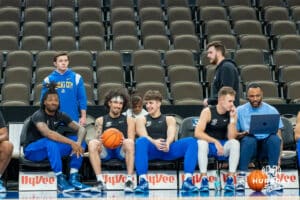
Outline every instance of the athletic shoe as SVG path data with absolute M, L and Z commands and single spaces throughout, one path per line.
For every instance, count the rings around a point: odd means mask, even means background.
M 149 190 L 149 185 L 148 181 L 144 180 L 146 179 L 141 178 L 139 181 L 139 183 L 135 189 L 135 193 L 147 193 Z
M 234 181 L 232 176 L 228 176 L 226 180 L 226 182 L 224 188 L 225 192 L 233 192 L 235 190 Z
M 205 176 L 203 176 L 201 180 L 200 189 L 198 189 L 202 192 L 208 192 L 209 190 L 209 182 L 207 177 Z
M 98 181 L 95 186 L 90 189 L 91 192 L 100 193 L 101 193 L 105 191 L 106 191 L 107 187 L 106 189 L 106 184 L 102 181 Z
M 236 191 L 245 191 L 245 181 L 246 173 L 244 172 L 240 172 L 239 174 L 238 172 L 237 178 Z
M 133 180 L 127 180 L 125 183 L 124 192 L 129 193 L 133 193 L 134 191 L 134 185 L 132 181 Z
M 79 174 L 77 173 L 72 173 L 71 175 L 70 173 L 69 183 L 73 186 L 74 186 L 76 190 L 83 191 L 89 191 L 91 188 L 91 186 L 84 184 L 79 181 Z
M 62 192 L 70 192 L 75 190 L 75 189 L 72 185 L 71 186 L 67 180 L 66 181 L 65 175 L 61 174 L 57 176 L 57 183 L 58 189 Z
M 197 187 L 193 185 L 191 176 L 190 178 L 188 178 L 183 182 L 181 190 L 188 192 L 198 192 L 198 188 Z
M 268 182 L 267 188 L 267 192 L 268 192 L 280 191 L 278 192 L 283 191 L 284 188 L 283 185 L 277 182 L 270 182 L 269 184 Z
M 0 178 L 0 193 L 5 193 L 7 191 L 4 185 L 2 180 Z

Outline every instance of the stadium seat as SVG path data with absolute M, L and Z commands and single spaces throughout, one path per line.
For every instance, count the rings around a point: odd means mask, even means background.
M 101 4 L 99 0 L 77 0 L 78 6 L 80 8 L 89 7 L 100 8 L 101 6 Z
M 133 52 L 132 56 L 132 60 L 133 70 L 135 70 L 140 67 L 145 66 L 152 66 L 161 67 L 162 65 L 161 60 L 161 56 L 159 52 L 154 50 L 136 50 L 138 51 Z
M 151 35 L 153 36 L 148 36 L 143 39 L 143 41 L 144 49 L 157 50 L 163 52 L 164 52 L 170 49 L 170 42 L 167 36 L 163 35 Z
M 64 7 L 75 8 L 75 0 L 66 0 L 62 1 L 58 0 L 51 0 L 51 4 L 52 8 L 60 7 Z
M 241 20 L 258 20 L 257 14 L 255 9 L 253 7 L 238 5 L 240 6 L 235 6 L 229 7 L 229 13 L 230 19 L 234 22 Z M 242 1 L 245 2 L 247 1 Z
M 78 19 L 79 23 L 85 22 L 88 21 L 102 22 L 103 21 L 102 12 L 100 8 L 92 7 L 83 7 L 85 8 L 80 8 L 78 11 Z
M 267 37 L 264 35 L 242 35 L 240 38 L 240 48 L 247 48 L 252 49 L 250 48 L 260 49 L 264 50 L 269 51 L 271 50 L 268 37 Z
M 170 87 L 171 92 L 171 96 L 174 105 L 203 105 L 203 89 L 199 82 L 197 83 L 198 82 L 181 81 L 183 82 L 177 82 L 171 85 L 171 89 Z
M 164 17 L 162 9 L 159 7 L 146 7 L 141 9 L 140 8 L 139 14 L 139 18 L 140 24 L 141 24 L 146 21 L 150 20 L 159 21 L 164 21 Z
M 75 23 L 75 15 L 74 8 L 64 7 L 55 7 L 57 8 L 53 8 L 51 12 L 51 23 L 53 23 L 63 21 L 74 23 Z
M 125 83 L 124 78 L 125 80 L 123 69 L 118 66 L 104 66 L 106 67 L 101 67 L 97 69 L 96 74 L 97 82 L 98 84 L 111 83 L 116 83 L 123 84 Z
M 18 23 L 21 21 L 21 12 L 19 8 L 13 7 L 0 7 L 0 21 L 12 21 Z
M 92 51 L 92 52 L 103 51 L 106 49 L 106 41 L 105 43 L 104 38 L 96 36 L 87 36 L 83 37 L 80 37 L 79 42 L 79 50 Z
M 141 66 L 134 68 L 133 75 L 133 79 L 132 83 L 134 84 L 139 83 L 152 82 L 165 83 L 165 70 L 161 66 L 157 66 L 143 65 L 145 66 Z
M 188 1 L 186 0 L 165 0 L 165 6 L 167 9 L 173 7 L 189 7 L 188 5 Z
M 227 50 L 234 50 L 238 48 L 238 44 L 237 39 L 234 35 L 225 34 L 221 34 L 219 35 L 213 35 L 208 38 L 208 43 L 212 42 L 213 41 L 221 41 L 223 43 Z
M 24 10 L 24 21 L 25 23 L 35 21 L 44 22 L 42 23 L 48 24 L 48 12 L 47 8 L 39 7 L 29 7 Z
M 29 85 L 25 84 L 17 83 L 9 83 L 11 84 L 6 84 L 2 85 L 1 92 L 2 96 L 1 103 L 2 106 L 29 106 L 30 104 L 29 99 L 30 101 L 30 89 Z
M 144 8 L 152 7 L 161 8 L 161 1 L 159 0 L 138 0 L 137 3 L 138 10 L 140 10 Z
M 26 8 L 31 7 L 40 7 L 45 8 L 47 9 L 49 5 L 48 6 L 49 1 L 47 0 L 38 0 L 40 1 L 32 0 L 26 0 L 25 2 L 25 6 Z
M 271 69 L 269 66 L 265 65 L 247 65 L 240 69 L 240 77 L 243 83 L 247 86 L 248 82 L 253 82 L 257 80 L 261 80 L 272 81 L 272 74 Z
M 69 65 L 73 70 L 73 67 L 79 67 L 77 66 L 83 67 L 87 67 L 92 68 L 93 62 L 93 58 L 92 54 L 88 51 L 70 51 L 69 53 L 68 51 L 69 61 Z
M 21 45 L 21 49 L 33 52 L 43 51 L 42 50 L 48 49 L 48 43 L 46 38 L 42 36 L 36 36 L 32 35 L 34 36 L 26 36 L 22 38 Z

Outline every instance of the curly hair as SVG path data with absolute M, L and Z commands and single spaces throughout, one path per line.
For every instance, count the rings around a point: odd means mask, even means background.
M 120 89 L 116 89 L 108 91 L 105 96 L 104 104 L 105 108 L 109 111 L 110 107 L 109 106 L 109 100 L 110 102 L 112 98 L 120 96 L 123 98 L 123 105 L 122 112 L 126 110 L 128 108 L 129 98 L 128 92 L 125 89 L 121 88 Z

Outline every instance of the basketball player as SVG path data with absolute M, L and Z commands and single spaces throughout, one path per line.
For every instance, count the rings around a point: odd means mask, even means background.
M 44 95 L 41 102 L 41 108 L 31 116 L 27 131 L 25 136 L 21 143 L 24 148 L 24 152 L 25 158 L 33 162 L 39 162 L 48 159 L 53 170 L 57 177 L 57 181 L 58 189 L 63 192 L 69 192 L 74 190 L 83 191 L 89 191 L 92 187 L 79 182 L 79 176 L 78 171 L 81 166 L 83 160 L 82 156 L 85 146 L 83 142 L 86 132 L 85 128 L 81 126 L 64 113 L 59 111 L 59 98 L 56 89 L 56 84 L 51 83 L 47 85 L 48 89 Z M 70 160 L 70 174 L 68 182 L 62 172 L 62 157 L 71 155 Z M 61 133 L 58 131 L 64 129 L 62 127 L 67 126 L 75 132 L 77 132 L 77 136 L 65 136 L 63 132 Z
M 185 138 L 175 141 L 176 127 L 176 122 L 174 117 L 165 115 L 161 113 L 160 108 L 162 100 L 162 96 L 160 92 L 155 90 L 148 90 L 144 96 L 144 101 L 146 105 L 146 108 L 149 114 L 136 119 L 136 133 L 140 136 L 136 141 L 135 166 L 139 179 L 139 183 L 135 190 L 136 193 L 145 193 L 149 190 L 147 177 L 146 176 L 148 169 L 148 161 L 153 159 L 172 160 L 184 157 L 184 166 L 185 178 L 182 187 L 182 191 L 193 192 L 197 192 L 198 188 L 192 184 L 192 177 L 197 161 L 197 154 L 198 148 L 196 139 L 192 137 Z
M 236 93 L 231 87 L 222 87 L 218 93 L 218 102 L 216 106 L 207 107 L 202 110 L 198 123 L 195 129 L 195 137 L 199 139 L 198 142 L 198 161 L 201 175 L 202 179 L 201 178 L 200 192 L 209 192 L 209 187 L 207 173 L 208 156 L 217 158 L 221 160 L 229 156 L 229 172 L 224 189 L 229 192 L 233 192 L 235 190 L 234 181 L 234 175 L 236 171 L 239 160 L 239 156 L 240 146 L 239 141 L 235 139 L 237 136 L 236 124 L 237 120 L 236 110 L 234 104 L 235 97 Z
M 240 153 L 239 168 L 240 172 L 238 176 L 237 190 L 243 191 L 245 188 L 245 181 L 243 177 L 245 177 L 245 172 L 248 171 L 248 166 L 252 158 L 257 155 L 259 159 L 267 157 L 268 161 L 269 168 L 268 177 L 268 182 L 267 191 L 281 191 L 284 187 L 276 181 L 276 174 L 277 168 L 280 162 L 280 155 L 282 147 L 281 130 L 279 129 L 283 128 L 283 124 L 280 119 L 279 124 L 273 124 L 279 128 L 277 134 L 271 134 L 267 137 L 259 140 L 253 135 L 248 134 L 250 126 L 250 121 L 251 115 L 268 114 L 279 114 L 279 112 L 272 106 L 262 101 L 263 97 L 263 92 L 261 87 L 257 83 L 253 83 L 247 86 L 247 97 L 249 102 L 237 108 L 238 119 L 237 124 L 237 130 L 241 133 L 239 134 L 240 142 Z M 260 154 L 256 155 L 258 151 Z
M 0 177 L 1 178 L 11 159 L 13 151 L 13 145 L 9 140 L 8 130 L 7 130 L 6 126 L 5 121 L 1 112 L 0 113 Z M 4 185 L 2 180 L 0 178 L 0 194 L 6 192 L 6 188 Z
M 125 160 L 128 174 L 125 183 L 124 192 L 133 192 L 134 187 L 133 183 L 134 161 L 134 151 L 135 129 L 135 124 L 133 118 L 122 115 L 122 112 L 127 108 L 128 102 L 128 96 L 125 91 L 120 89 L 118 90 L 113 90 L 109 91 L 105 98 L 104 106 L 108 109 L 109 113 L 103 116 L 96 119 L 95 124 L 95 132 L 96 130 L 95 138 L 88 142 L 89 155 L 90 161 L 97 179 L 97 183 L 93 190 L 95 192 L 102 192 L 106 190 L 106 185 L 102 176 L 101 171 L 101 160 L 106 161 L 111 159 L 116 158 L 120 160 Z M 103 147 L 100 137 L 103 132 L 109 128 L 115 128 L 121 131 L 124 135 L 124 139 L 121 146 L 115 149 L 110 149 Z

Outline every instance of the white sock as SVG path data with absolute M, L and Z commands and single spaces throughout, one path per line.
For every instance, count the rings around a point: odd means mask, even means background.
M 96 175 L 97 182 L 101 182 L 99 181 L 104 182 L 104 180 L 102 174 L 97 174 L 99 175 Z
M 60 172 L 55 173 L 56 175 L 57 176 L 58 176 L 62 174 L 61 170 Z
M 74 168 L 71 168 L 70 170 L 70 174 L 77 173 L 78 173 L 78 169 Z
M 187 180 L 188 178 L 192 178 L 192 174 L 190 173 L 185 173 L 184 178 L 185 176 L 184 180 Z
M 147 178 L 146 174 L 143 174 L 139 176 L 139 180 L 141 180 L 141 178 L 142 178 L 147 181 L 148 181 Z

